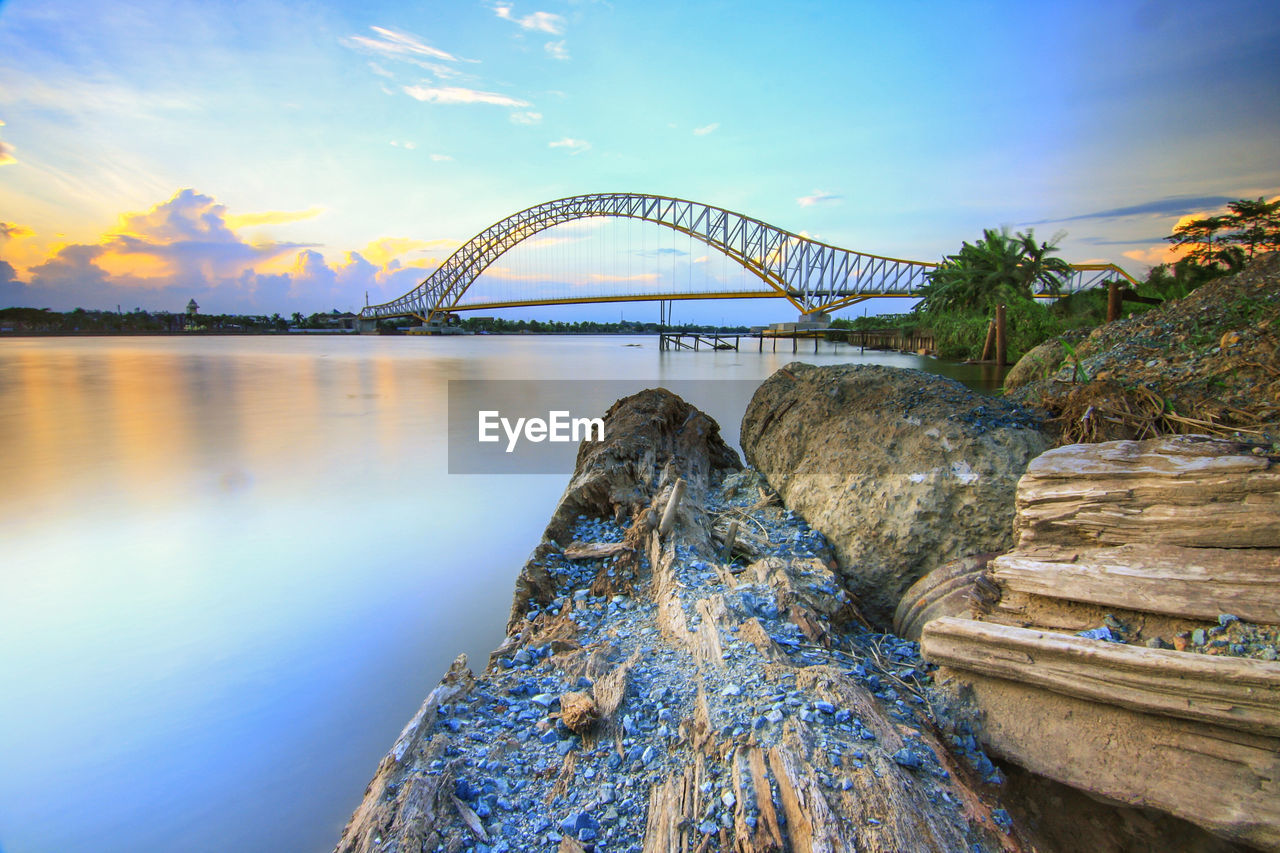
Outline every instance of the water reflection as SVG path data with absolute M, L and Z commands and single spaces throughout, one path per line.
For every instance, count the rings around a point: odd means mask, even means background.
M 534 545 L 568 476 L 447 476 L 445 392 L 449 378 L 633 379 L 637 390 L 664 379 L 760 379 L 794 359 L 827 364 L 858 359 L 848 346 L 811 353 L 659 353 L 652 338 L 638 349 L 617 338 L 67 339 L 0 341 L 0 542 L 0 685 L 0 845 L 5 851 L 316 850 L 331 848 L 380 757 L 458 650 L 481 665 L 503 630 L 514 575 Z M 733 439 L 742 403 L 726 400 L 707 402 Z M 919 367 L 926 359 L 867 353 L 867 360 Z

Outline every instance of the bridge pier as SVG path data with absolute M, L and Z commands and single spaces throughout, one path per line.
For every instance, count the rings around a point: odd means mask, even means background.
M 373 318 L 358 317 L 356 321 L 356 329 L 359 334 L 378 334 L 378 329 L 377 320 Z

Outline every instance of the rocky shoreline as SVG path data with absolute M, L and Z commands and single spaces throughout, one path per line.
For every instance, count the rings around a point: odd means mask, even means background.
M 946 380 L 882 368 L 819 368 L 793 363 L 765 383 L 744 419 L 743 444 L 757 468 L 743 468 L 713 421 L 668 392 L 651 389 L 616 403 L 606 415 L 608 441 L 582 449 L 572 480 L 517 582 L 506 640 L 476 676 L 461 655 L 380 764 L 335 851 L 698 850 L 1245 850 L 1136 800 L 1102 803 L 1010 763 L 1008 744 L 998 740 L 1002 762 L 987 752 L 986 712 L 949 670 L 942 690 L 916 641 L 922 626 L 1000 597 L 988 567 L 990 552 L 1013 547 L 1013 490 L 1023 470 L 1047 445 L 1033 416 L 1013 405 L 972 395 Z M 1245 626 L 1227 623 L 1180 639 L 1246 647 Z M 887 618 L 914 581 L 914 630 L 890 633 Z M 871 473 L 851 462 L 875 453 L 890 460 Z M 1247 640 L 1265 668 L 1265 627 Z M 971 561 L 947 575 L 950 558 Z

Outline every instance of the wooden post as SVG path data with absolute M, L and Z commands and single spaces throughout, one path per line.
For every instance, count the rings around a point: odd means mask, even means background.
M 763 342 L 764 336 L 762 331 L 759 337 L 758 352 L 763 353 Z
M 1120 281 L 1113 280 L 1108 282 L 1107 322 L 1112 322 L 1120 319 L 1122 305 Z
M 728 562 L 732 556 L 732 550 L 734 546 L 739 528 L 739 522 L 735 520 L 730 523 L 720 555 L 720 559 L 724 562 Z
M 658 531 L 660 536 L 666 536 L 674 524 L 677 510 L 685 490 L 685 482 L 683 478 L 679 478 L 673 486 L 672 491 L 665 507 Z
M 996 308 L 995 327 L 996 325 L 996 361 L 998 365 L 1002 366 L 1006 364 L 1007 360 L 1007 345 L 1005 305 L 1000 303 Z
M 995 321 L 993 317 L 988 326 L 985 339 L 980 358 L 979 360 L 984 362 L 988 360 L 991 356 L 995 341 Z
M 798 352 L 798 334 L 793 333 L 792 337 L 793 343 L 793 354 Z

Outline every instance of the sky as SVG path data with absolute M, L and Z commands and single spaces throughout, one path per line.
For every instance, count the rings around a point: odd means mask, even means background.
M 1220 209 L 1229 199 L 1280 195 L 1280 3 L 1237 0 L 1049 3 L 689 2 L 685 0 L 431 0 L 414 3 L 296 2 L 0 0 L 0 306 L 180 311 L 193 296 L 207 313 L 355 310 L 408 292 L 468 238 L 511 213 L 543 201 L 584 192 L 647 191 L 712 203 L 845 248 L 898 257 L 935 261 L 998 225 L 1060 238 L 1061 255 L 1072 262 L 1111 261 L 1138 275 L 1169 255 L 1163 239 L 1181 217 Z M 517 291 L 522 277 L 606 278 L 586 254 L 540 263 L 531 243 L 518 265 L 500 260 L 477 285 Z M 750 322 L 792 319 L 783 301 L 679 303 L 676 320 Z M 656 305 L 513 310 L 505 316 L 657 320 Z M 614 240 L 609 268 L 635 271 L 661 251 L 661 236 L 646 245 Z M 675 241 L 667 254 L 695 266 L 706 253 Z M 902 301 L 874 300 L 870 312 L 904 310 Z M 564 240 L 588 240 L 591 229 L 564 229 Z

